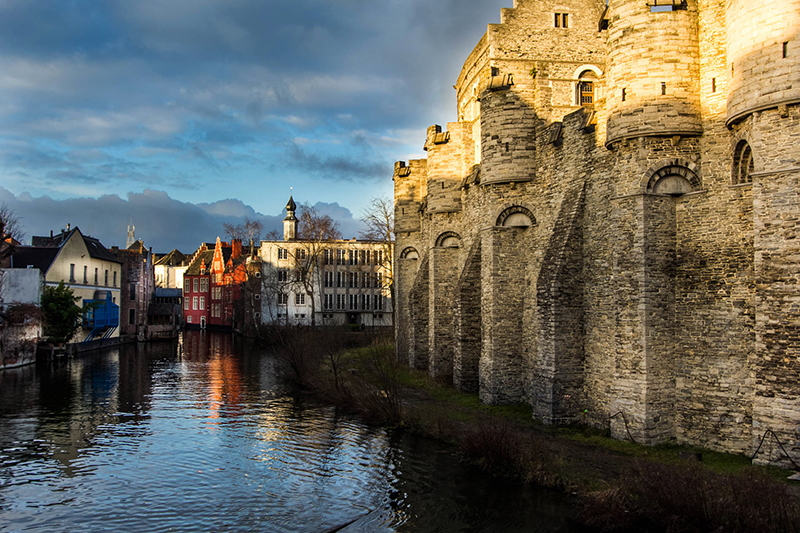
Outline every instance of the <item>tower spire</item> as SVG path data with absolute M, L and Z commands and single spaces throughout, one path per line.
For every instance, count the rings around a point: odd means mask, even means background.
M 284 241 L 295 240 L 297 231 L 297 219 L 295 216 L 296 205 L 291 194 L 291 187 L 290 189 L 290 197 L 287 203 L 286 208 L 287 214 L 284 220 Z
M 132 219 L 130 224 L 128 225 L 127 230 L 127 237 L 126 248 L 128 248 L 136 242 L 135 235 L 135 227 L 132 223 Z

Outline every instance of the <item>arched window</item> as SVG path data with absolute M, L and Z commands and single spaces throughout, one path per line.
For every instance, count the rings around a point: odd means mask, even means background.
M 647 192 L 657 194 L 662 194 L 674 196 L 680 196 L 692 191 L 700 190 L 701 186 L 698 176 L 691 170 L 681 164 L 672 164 L 664 166 L 652 173 L 648 181 L 647 188 Z
M 734 185 L 737 184 L 752 183 L 752 174 L 754 171 L 754 163 L 752 151 L 748 143 L 744 139 L 738 143 L 734 153 L 734 158 L 732 172 L 732 181 Z
M 419 259 L 419 255 L 416 249 L 412 247 L 406 247 L 401 253 L 400 257 L 403 259 Z
M 530 210 L 521 206 L 512 206 L 503 210 L 498 217 L 496 224 L 497 226 L 512 227 L 527 227 L 532 226 L 535 222 L 535 218 Z
M 450 231 L 442 233 L 437 239 L 436 242 L 436 247 L 449 248 L 460 248 L 460 237 L 457 233 Z
M 595 85 L 598 78 L 596 72 L 586 69 L 579 76 L 579 80 L 576 86 L 576 104 L 578 105 L 592 107 L 595 102 Z

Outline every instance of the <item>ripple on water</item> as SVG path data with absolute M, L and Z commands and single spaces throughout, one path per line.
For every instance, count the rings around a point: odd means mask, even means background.
M 564 505 L 536 502 L 532 492 L 487 480 L 460 466 L 457 457 L 426 441 L 372 429 L 334 409 L 289 395 L 274 374 L 274 358 L 235 347 L 229 338 L 210 333 L 186 337 L 180 353 L 125 347 L 61 366 L 38 367 L 10 387 L 0 389 L 0 531 L 219 531 L 318 532 L 356 520 L 342 533 L 388 531 L 440 532 L 457 531 L 570 531 Z

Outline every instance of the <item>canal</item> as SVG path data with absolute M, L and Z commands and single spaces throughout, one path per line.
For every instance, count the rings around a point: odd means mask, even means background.
M 0 531 L 181 531 L 248 531 L 320 533 L 351 523 L 341 532 L 577 532 L 572 503 L 560 494 L 490 478 L 461 463 L 457 452 L 436 442 L 366 426 L 357 419 L 297 395 L 280 379 L 278 361 L 268 352 L 233 339 L 229 334 L 188 332 L 179 342 L 120 347 L 61 362 L 0 371 Z

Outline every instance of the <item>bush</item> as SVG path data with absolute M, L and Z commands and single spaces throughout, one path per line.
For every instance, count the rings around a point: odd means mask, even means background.
M 628 531 L 634 523 L 650 523 L 669 533 L 716 531 L 734 532 L 777 531 L 788 533 L 800 532 L 800 499 L 789 493 L 787 486 L 754 470 L 744 475 L 724 475 L 712 473 L 701 465 L 683 466 L 645 462 L 640 462 L 622 482 L 621 487 L 591 494 L 586 499 L 582 516 L 587 525 L 606 531 Z

